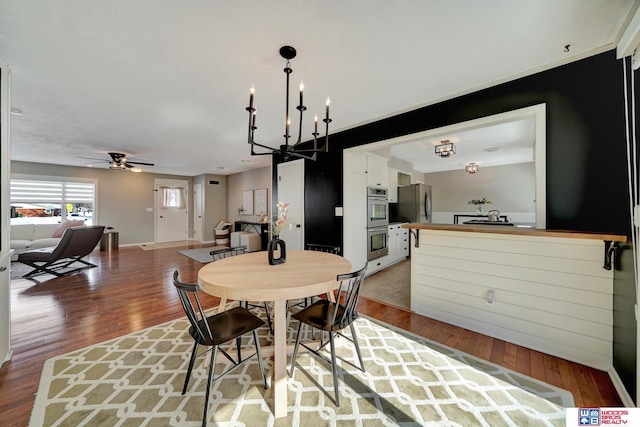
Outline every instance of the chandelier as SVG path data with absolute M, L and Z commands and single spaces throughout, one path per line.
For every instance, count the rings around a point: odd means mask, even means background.
M 286 75 L 286 109 L 284 143 L 278 148 L 274 148 L 255 142 L 254 136 L 256 128 L 256 109 L 254 106 L 254 98 L 255 90 L 253 86 L 251 87 L 249 105 L 246 109 L 249 113 L 248 136 L 248 142 L 251 146 L 251 155 L 263 155 L 280 154 L 285 160 L 292 157 L 296 157 L 315 160 L 318 152 L 328 152 L 328 135 L 329 123 L 332 121 L 329 116 L 329 112 L 330 98 L 326 100 L 325 118 L 322 120 L 325 124 L 325 130 L 324 145 L 319 148 L 317 138 L 318 134 L 318 115 L 314 116 L 313 148 L 302 148 L 309 145 L 302 145 L 302 130 L 303 112 L 307 109 L 303 104 L 303 96 L 304 86 L 301 81 L 299 88 L 299 104 L 296 108 L 299 112 L 299 121 L 297 141 L 294 143 L 290 143 L 290 132 L 291 118 L 289 112 L 289 98 L 290 76 L 293 70 L 290 65 L 290 60 L 296 57 L 296 49 L 290 46 L 284 46 L 280 48 L 280 55 L 287 61 L 283 71 Z M 266 152 L 256 152 L 254 147 L 270 150 Z
M 473 162 L 472 162 L 465 166 L 465 171 L 470 174 L 474 174 L 478 172 L 479 168 L 477 164 Z
M 444 158 L 448 157 L 453 154 L 455 154 L 455 147 L 453 143 L 452 143 L 448 140 L 443 140 L 439 145 L 435 146 L 435 154 L 440 157 Z

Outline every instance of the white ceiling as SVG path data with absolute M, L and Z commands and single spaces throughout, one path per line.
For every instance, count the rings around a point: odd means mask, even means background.
M 479 168 L 529 162 L 534 162 L 535 118 L 530 118 L 521 120 L 492 125 L 476 129 L 450 134 L 444 134 L 425 139 L 390 146 L 390 155 L 413 164 L 414 169 L 421 172 L 437 172 L 458 169 L 462 170 L 470 163 L 476 163 Z M 455 154 L 442 158 L 435 155 L 435 147 L 447 140 L 455 145 Z
M 488 0 L 357 0 L 330 2 L 285 0 L 230 2 L 216 1 L 128 0 L 0 0 L 0 60 L 12 67 L 12 106 L 23 111 L 23 115 L 12 115 L 12 160 L 84 166 L 87 161 L 78 157 L 107 158 L 107 151 L 128 153 L 130 160 L 156 163 L 149 171 L 192 176 L 204 173 L 229 174 L 268 165 L 271 156 L 250 157 L 247 135 L 249 87 L 255 85 L 258 114 L 256 140 L 267 145 L 280 145 L 284 131 L 284 61 L 277 52 L 282 45 L 293 45 L 299 54 L 292 62 L 292 92 L 303 79 L 308 115 L 303 133 L 310 137 L 314 112 L 322 113 L 326 96 L 331 96 L 332 133 L 614 48 L 628 17 L 636 8 L 633 0 Z

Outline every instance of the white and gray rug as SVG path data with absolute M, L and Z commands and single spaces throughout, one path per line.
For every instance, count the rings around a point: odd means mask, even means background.
M 138 245 L 141 249 L 146 250 L 152 250 L 169 248 L 181 246 L 187 246 L 196 244 L 200 244 L 201 242 L 197 240 L 188 239 L 184 240 L 170 242 L 154 243 L 142 244 Z
M 237 369 L 213 385 L 209 411 L 209 425 L 257 426 L 465 426 L 565 426 L 565 407 L 573 407 L 573 398 L 568 392 L 434 342 L 361 317 L 356 324 L 366 369 L 365 374 L 345 363 L 340 386 L 341 404 L 338 408 L 299 367 L 288 383 L 288 417 L 275 420 L 271 410 L 271 389 L 263 390 L 256 360 Z M 192 344 L 186 319 L 180 319 L 50 359 L 45 364 L 29 426 L 196 426 L 200 425 L 207 373 L 199 362 L 195 367 L 187 393 L 183 396 L 181 392 Z M 317 381 L 332 392 L 332 370 L 306 353 L 298 357 L 299 364 Z M 343 339 L 339 349 L 340 357 L 356 361 L 352 345 Z M 264 345 L 270 340 L 265 327 L 260 338 Z M 216 369 L 226 368 L 224 358 L 220 357 Z
M 192 249 L 179 250 L 178 252 L 183 255 L 195 260 L 196 261 L 204 264 L 212 262 L 214 260 L 210 254 L 211 250 L 218 249 L 226 248 L 226 246 L 213 246 L 209 247 Z

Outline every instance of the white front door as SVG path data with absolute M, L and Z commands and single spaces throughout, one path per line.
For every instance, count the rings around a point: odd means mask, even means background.
M 277 194 L 278 194 L 277 202 L 289 202 L 288 215 L 288 224 L 292 224 L 293 228 L 290 231 L 287 226 L 281 233 L 280 238 L 286 242 L 287 249 L 294 250 L 299 250 L 304 249 L 304 159 L 278 164 Z
M 203 242 L 203 218 L 202 195 L 202 184 L 194 184 L 193 200 L 194 202 L 194 215 L 193 220 L 194 234 L 193 238 L 198 241 Z
M 156 218 L 155 216 L 156 243 L 169 242 L 188 239 L 188 211 L 187 207 L 188 201 L 188 180 L 155 179 L 155 192 Z

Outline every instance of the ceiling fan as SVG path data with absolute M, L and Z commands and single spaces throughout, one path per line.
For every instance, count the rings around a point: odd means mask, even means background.
M 136 166 L 154 166 L 154 164 L 145 162 L 129 161 L 124 153 L 112 152 L 108 153 L 112 160 L 101 160 L 101 161 L 109 163 L 109 169 L 115 169 L 124 170 L 136 168 Z M 85 158 L 87 159 L 96 160 L 100 159 Z

